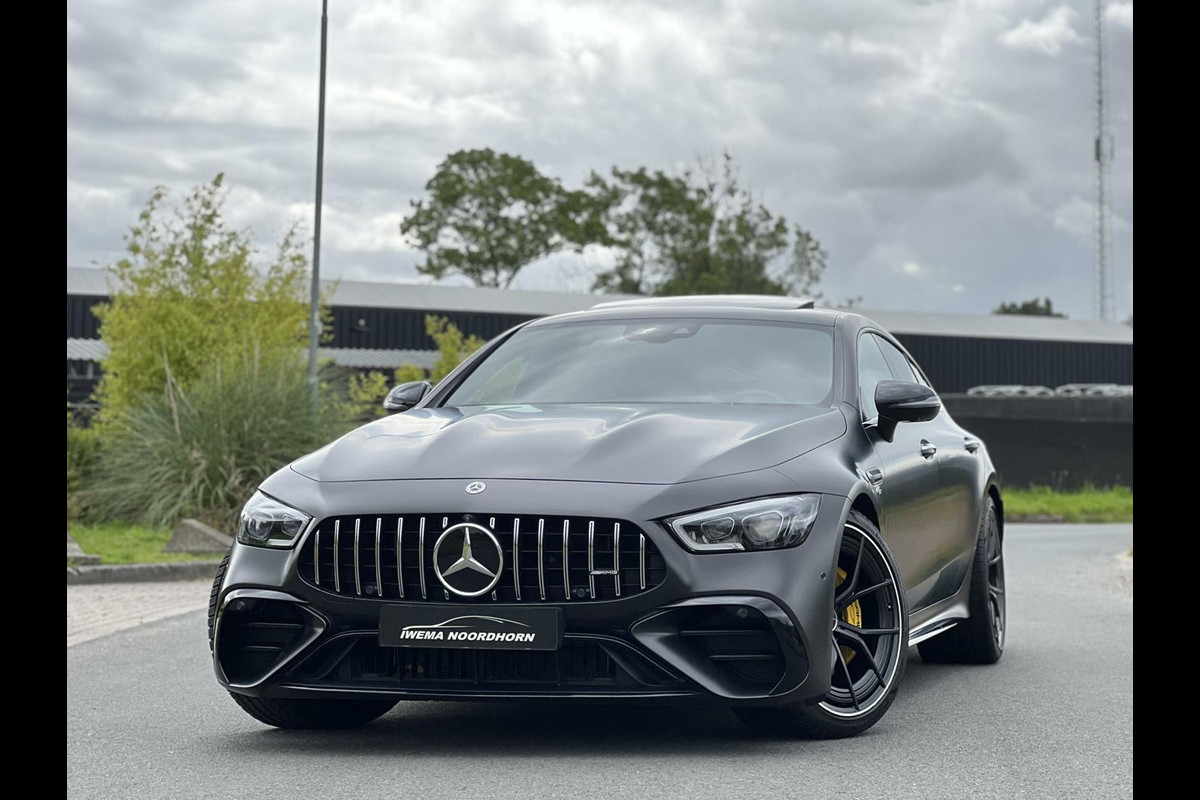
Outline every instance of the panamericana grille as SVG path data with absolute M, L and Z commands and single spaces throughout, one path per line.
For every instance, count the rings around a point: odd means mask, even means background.
M 649 538 L 633 524 L 615 519 L 578 517 L 464 514 L 384 515 L 326 517 L 307 538 L 300 554 L 299 573 L 306 582 L 336 594 L 378 599 L 411 601 L 452 599 L 457 602 L 552 602 L 609 600 L 638 594 L 658 586 L 666 578 L 665 560 Z M 495 590 L 476 599 L 449 594 L 435 576 L 433 560 L 433 546 L 444 529 L 463 522 L 474 522 L 492 529 L 504 552 L 504 568 Z

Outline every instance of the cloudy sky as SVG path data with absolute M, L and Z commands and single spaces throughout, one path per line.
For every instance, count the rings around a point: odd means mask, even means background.
M 831 254 L 824 290 L 832 300 L 862 294 L 866 308 L 985 312 L 1001 301 L 1047 295 L 1074 318 L 1092 315 L 1092 1 L 1080 0 L 862 0 L 820 4 L 778 0 L 646 2 L 412 2 L 396 0 L 331 0 L 323 272 L 349 279 L 416 280 L 420 255 L 404 245 L 397 225 L 447 152 L 481 146 L 521 154 L 570 185 L 613 164 L 677 170 L 696 157 L 729 150 L 742 165 L 744 178 L 771 209 L 812 230 Z M 67 265 L 105 264 L 119 255 L 124 233 L 153 186 L 163 184 L 178 193 L 223 171 L 231 187 L 230 217 L 268 240 L 294 219 L 312 222 L 319 0 L 177 0 L 69 0 L 67 7 Z M 1116 305 L 1121 319 L 1132 312 L 1133 174 L 1132 2 L 1110 2 L 1106 10 L 1110 33 Z M 531 265 L 517 280 L 517 288 L 585 291 L 608 257 L 601 251 Z

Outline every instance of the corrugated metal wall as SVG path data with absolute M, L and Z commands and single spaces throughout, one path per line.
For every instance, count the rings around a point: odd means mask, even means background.
M 963 392 L 974 386 L 990 384 L 1014 384 L 1056 386 L 1068 383 L 1133 383 L 1133 344 L 994 339 L 895 334 L 924 369 L 939 393 Z
M 532 315 L 503 314 L 461 311 L 378 308 L 335 306 L 333 310 L 333 337 L 328 346 L 350 348 L 401 349 L 432 349 L 436 346 L 425 330 L 425 318 L 427 314 L 445 317 L 467 335 L 473 334 L 487 340 L 520 323 L 532 318 Z
M 92 310 L 93 306 L 106 301 L 106 297 L 100 296 L 78 295 L 67 295 L 67 338 L 99 338 L 99 324 Z

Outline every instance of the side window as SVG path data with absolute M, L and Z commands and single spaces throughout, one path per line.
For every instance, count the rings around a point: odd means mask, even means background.
M 920 383 L 928 388 L 933 388 L 931 383 L 924 375 L 920 368 L 912 361 L 908 362 L 914 373 L 916 382 Z
M 921 383 L 904 354 L 887 340 L 880 337 L 874 337 L 877 341 L 890 368 L 895 380 Z
M 865 420 L 878 416 L 874 400 L 876 387 L 880 381 L 893 379 L 891 371 L 877 343 L 877 337 L 869 334 L 864 334 L 859 337 L 857 348 L 859 403 Z
M 897 348 L 886 340 L 879 338 L 879 344 L 897 380 L 910 380 L 932 389 L 932 385 L 915 361 L 905 355 Z

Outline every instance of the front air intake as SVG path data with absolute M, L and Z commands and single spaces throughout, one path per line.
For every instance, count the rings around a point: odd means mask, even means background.
M 298 606 L 290 602 L 249 597 L 236 599 L 225 604 L 218 621 L 215 643 L 216 656 L 222 671 L 230 683 L 240 685 L 254 684 L 265 677 L 301 646 L 308 637 L 308 616 Z

